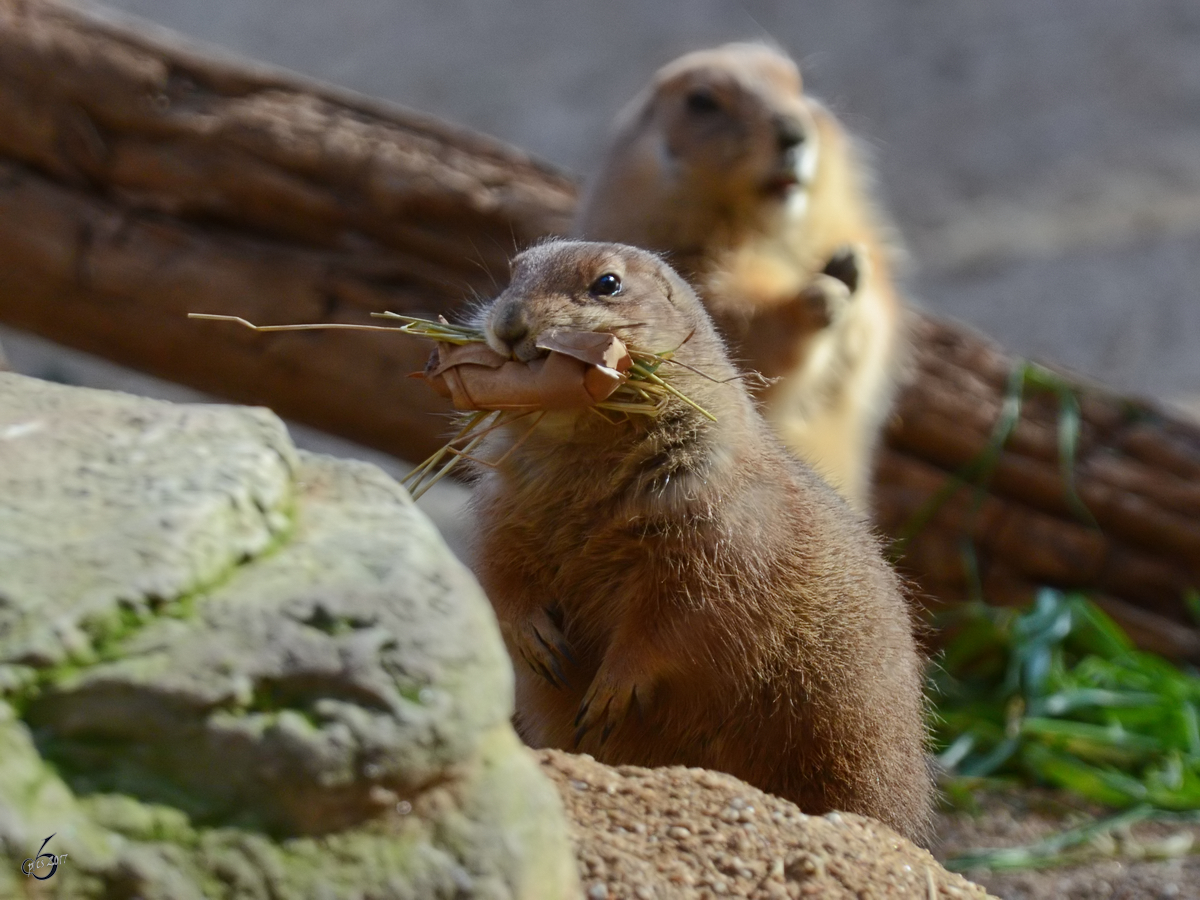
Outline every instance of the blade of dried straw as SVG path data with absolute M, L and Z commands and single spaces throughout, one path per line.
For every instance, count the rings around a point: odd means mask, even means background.
M 658 385 L 699 412 L 711 421 L 717 421 L 715 416 L 658 376 L 652 372 L 647 375 L 647 381 Z
M 548 413 L 545 409 L 538 413 L 537 417 L 523 436 L 509 447 L 502 456 L 495 460 L 491 461 L 469 455 L 465 449 L 461 451 L 451 448 L 451 452 L 459 456 L 489 467 L 498 467 L 525 443 Z M 502 424 L 510 424 L 530 413 L 524 413 L 507 420 Z M 478 436 L 483 437 L 487 432 Z M 492 427 L 486 430 L 491 431 Z
M 340 329 L 347 330 L 374 330 L 396 332 L 403 332 L 403 328 L 384 326 L 364 325 L 348 323 L 319 323 L 268 325 L 256 325 L 241 317 L 235 316 L 212 314 L 188 313 L 188 318 L 215 321 L 228 321 L 240 324 L 252 330 L 263 332 Z
M 385 311 L 370 313 L 375 317 L 404 322 L 400 327 L 378 326 L 347 323 L 322 323 L 267 325 L 256 325 L 241 317 L 215 314 L 189 313 L 189 318 L 214 321 L 231 321 L 255 331 L 268 332 L 324 330 L 392 331 L 458 345 L 485 341 L 483 333 L 475 328 Z M 623 413 L 656 416 L 662 413 L 665 405 L 665 395 L 669 394 L 683 401 L 711 420 L 717 421 L 713 415 L 656 374 L 662 362 L 671 361 L 671 353 L 657 354 L 630 349 L 635 361 L 628 374 L 629 381 L 618 390 L 633 393 L 635 400 L 610 399 L 597 407 Z M 418 483 L 427 470 L 440 461 L 461 433 L 444 448 L 406 476 L 405 482 L 415 477 Z M 468 422 L 468 431 L 479 421 L 474 418 Z M 416 489 L 416 482 L 409 488 Z
M 429 320 L 387 311 L 382 313 L 376 312 L 370 314 L 375 317 L 401 321 L 406 324 L 400 329 L 406 333 L 426 337 L 430 337 L 448 343 L 464 344 L 477 342 L 481 343 L 485 342 L 484 332 L 469 326 L 454 325 L 448 322 Z
M 473 438 L 471 442 L 460 452 L 456 452 L 441 470 L 429 480 L 418 487 L 411 488 L 410 493 L 413 499 L 417 500 L 451 471 L 465 455 L 470 453 L 483 439 L 485 435 L 480 435 Z
M 422 474 L 438 464 L 449 451 L 453 444 L 462 439 L 475 428 L 482 419 L 492 414 L 492 411 L 478 411 L 472 415 L 462 429 L 442 447 L 400 480 L 401 484 L 409 487 L 410 491 L 418 486 L 422 478 Z M 408 484 L 412 480 L 412 485 Z
M 475 459 L 470 453 L 490 433 L 503 425 L 510 424 L 537 412 L 533 410 L 512 414 L 502 410 L 495 411 L 483 411 L 472 416 L 465 427 L 433 457 L 420 467 L 426 471 L 408 488 L 414 500 L 421 496 L 455 467 L 462 458 Z M 434 464 L 448 453 L 454 456 L 427 481 L 423 480 Z M 453 444 L 470 434 L 471 441 L 462 449 L 454 448 Z M 488 415 L 494 416 L 491 422 L 479 431 L 472 430 Z M 543 410 L 534 424 L 534 429 L 544 415 Z
M 434 475 L 425 480 L 432 468 L 427 469 L 424 475 L 409 486 L 410 495 L 417 500 L 458 465 L 463 453 L 469 454 L 484 438 L 498 422 L 503 413 L 498 411 L 487 411 L 486 415 L 494 415 L 492 425 L 481 433 L 472 435 L 471 439 L 462 451 L 456 451 L 450 442 L 435 455 L 440 459 L 449 453 L 451 457 Z M 469 424 L 480 421 L 480 417 L 474 416 Z

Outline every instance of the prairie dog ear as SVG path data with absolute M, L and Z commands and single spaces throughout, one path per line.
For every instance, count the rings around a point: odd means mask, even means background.
M 820 100 L 806 94 L 803 99 L 816 128 L 815 141 L 823 156 L 836 157 L 843 155 L 850 149 L 851 140 L 841 123 L 831 110 Z

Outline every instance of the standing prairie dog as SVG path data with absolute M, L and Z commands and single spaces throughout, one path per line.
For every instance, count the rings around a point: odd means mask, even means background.
M 926 765 L 922 672 L 905 599 L 871 532 L 825 482 L 783 448 L 755 408 L 702 305 L 686 283 L 654 255 L 628 246 L 555 241 L 517 256 L 511 283 L 477 318 L 493 350 L 526 362 L 538 358 L 538 337 L 558 330 L 609 332 L 635 348 L 659 351 L 677 348 L 669 376 L 676 387 L 715 416 L 715 422 L 681 400 L 672 400 L 661 416 L 609 421 L 595 410 L 549 411 L 533 431 L 524 419 L 491 433 L 473 455 L 492 464 L 475 464 L 476 571 L 495 609 L 517 672 L 517 729 L 532 746 L 583 750 L 610 764 L 701 766 L 730 773 L 815 813 L 838 809 L 874 816 L 910 838 L 921 839 L 929 820 L 931 787 Z
M 731 44 L 685 55 L 661 69 L 644 92 L 622 113 L 606 159 L 587 190 L 574 231 L 585 239 L 620 241 L 660 252 L 693 283 L 742 366 L 775 380 L 759 393 L 765 415 L 786 445 L 821 471 L 861 512 L 868 512 L 874 453 L 897 383 L 902 338 L 901 306 L 890 275 L 892 248 L 864 183 L 864 171 L 844 130 L 824 107 L 803 94 L 798 67 L 783 54 L 759 44 Z

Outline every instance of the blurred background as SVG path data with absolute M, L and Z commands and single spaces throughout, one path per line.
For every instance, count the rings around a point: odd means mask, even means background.
M 998 4 L 902 0 L 860 0 L 856 3 L 698 0 L 678 2 L 555 0 L 445 4 L 431 0 L 206 0 L 116 0 L 107 4 L 248 57 L 276 64 L 500 137 L 583 178 L 597 164 L 613 116 L 662 63 L 689 49 L 735 39 L 770 38 L 800 60 L 809 91 L 827 101 L 861 140 L 878 173 L 880 192 L 909 249 L 908 294 L 928 309 L 973 323 L 1015 352 L 1061 363 L 1123 391 L 1156 398 L 1200 414 L 1200 3 L 1191 0 L 1011 0 Z M 1 335 L 15 369 L 33 374 L 183 398 L 178 391 L 6 330 Z

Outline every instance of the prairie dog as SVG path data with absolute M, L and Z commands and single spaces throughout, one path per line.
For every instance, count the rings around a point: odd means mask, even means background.
M 644 92 L 621 114 L 608 154 L 585 195 L 573 232 L 581 238 L 624 242 L 660 252 L 693 283 L 742 366 L 777 380 L 759 393 L 765 415 L 786 445 L 821 471 L 861 512 L 868 512 L 874 453 L 894 394 L 902 342 L 901 305 L 891 279 L 892 244 L 864 183 L 864 170 L 846 133 L 828 110 L 803 93 L 799 70 L 789 57 L 760 44 L 731 44 L 685 55 L 661 69 Z
M 585 750 L 607 764 L 702 766 L 730 773 L 815 813 L 838 809 L 875 816 L 909 838 L 921 838 L 930 813 L 931 787 L 926 765 L 922 672 L 905 599 L 871 532 L 832 489 L 778 442 L 740 381 L 711 322 L 691 288 L 654 254 L 622 245 L 559 241 L 532 248 L 514 259 L 512 284 L 477 316 L 493 350 L 526 361 L 538 357 L 538 335 L 557 330 L 609 332 L 641 350 L 677 349 L 672 383 L 717 418 L 715 422 L 678 399 L 659 417 L 606 421 L 594 410 L 549 412 L 533 432 L 523 421 L 492 433 L 474 454 L 493 465 L 475 464 L 476 571 L 497 613 L 517 674 L 517 726 L 530 746 Z

